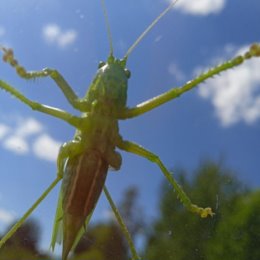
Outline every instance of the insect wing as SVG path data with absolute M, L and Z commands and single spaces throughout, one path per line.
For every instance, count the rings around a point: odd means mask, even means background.
M 80 239 L 85 232 L 101 192 L 107 175 L 108 165 L 99 152 L 94 150 L 88 150 L 87 152 L 75 157 L 69 158 L 65 168 L 61 190 L 59 196 L 57 208 L 54 223 L 51 244 L 51 249 L 54 250 L 56 243 L 63 244 L 63 248 L 62 259 L 66 259 L 70 251 L 73 250 L 78 243 Z
M 56 242 L 57 243 L 60 244 L 62 243 L 63 233 L 63 223 L 62 219 L 63 215 L 62 202 L 62 188 L 59 194 L 58 202 L 55 217 L 53 227 L 51 243 L 50 248 L 51 246 L 52 251 L 54 251 Z
M 61 189 L 59 196 L 58 203 L 55 216 L 53 227 L 51 243 L 50 247 L 52 251 L 54 251 L 56 243 L 60 245 L 62 244 L 63 240 L 63 221 L 62 216 L 63 218 L 62 199 L 62 191 Z M 86 231 L 88 224 L 92 216 L 93 210 L 87 217 L 84 225 L 79 232 L 72 247 L 72 251 L 74 250 L 77 245 L 79 241 Z

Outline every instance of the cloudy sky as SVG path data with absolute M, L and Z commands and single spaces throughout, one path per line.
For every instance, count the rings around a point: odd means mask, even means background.
M 260 188 L 259 162 L 260 146 L 260 60 L 254 59 L 237 68 L 209 80 L 198 88 L 178 99 L 138 118 L 120 122 L 121 132 L 125 139 L 136 141 L 160 156 L 165 165 L 171 169 L 175 167 L 183 167 L 192 172 L 204 158 L 221 161 L 236 172 L 237 177 L 254 188 Z M 173 10 L 164 17 L 130 55 L 128 65 L 132 73 L 129 83 L 128 105 L 133 106 L 173 87 L 181 85 L 195 76 L 213 66 L 244 51 L 251 43 L 260 41 L 259 19 L 260 15 L 260 2 L 256 0 L 249 1 L 207 0 L 179 0 Z M 94 75 L 99 61 L 107 58 L 109 47 L 101 5 L 99 1 L 25 0 L 2 0 L 0 11 L 0 44 L 13 48 L 16 56 L 25 67 L 31 70 L 37 70 L 47 67 L 56 68 L 62 73 L 79 96 L 83 96 Z M 45 115 L 32 111 L 1 90 L 0 95 L 0 233 L 11 222 L 22 214 L 51 182 L 55 177 L 56 168 L 55 161 L 60 145 L 73 137 L 74 129 L 65 123 Z M 107 0 L 107 10 L 111 27 L 115 55 L 121 57 L 142 32 L 169 3 L 165 0 L 111 1 Z M 112 172 L 108 175 L 107 184 L 115 200 L 119 202 L 124 190 L 130 185 L 136 185 L 140 190 L 140 202 L 150 220 L 156 215 L 160 185 L 163 179 L 162 175 L 156 166 L 142 158 L 122 152 L 123 166 L 119 173 Z M 0 78 L 13 85 L 33 100 L 64 109 L 75 114 L 79 114 L 71 108 L 54 83 L 49 79 L 38 79 L 30 81 L 21 80 L 8 65 L 0 62 Z M 47 248 L 51 235 L 52 224 L 58 193 L 57 187 L 35 212 L 34 216 L 39 219 L 42 226 L 42 247 Z M 104 197 L 101 198 L 93 219 L 103 219 L 109 207 Z

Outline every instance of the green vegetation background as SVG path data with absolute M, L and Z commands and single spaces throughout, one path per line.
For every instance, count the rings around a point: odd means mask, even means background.
M 138 203 L 138 191 L 133 187 L 128 189 L 119 205 L 119 209 L 135 241 L 142 241 L 140 256 L 146 260 L 228 260 L 232 259 L 241 260 L 260 260 L 260 190 L 251 190 L 240 181 L 236 179 L 235 174 L 230 170 L 214 162 L 208 161 L 201 164 L 195 172 L 193 179 L 188 178 L 189 174 L 183 169 L 175 169 L 175 176 L 193 201 L 202 206 L 211 206 L 216 214 L 213 218 L 202 219 L 195 215 L 186 211 L 176 197 L 174 192 L 166 181 L 162 184 L 158 217 L 151 223 L 146 222 L 145 214 Z M 131 259 L 127 244 L 117 224 L 112 220 L 109 222 L 90 225 L 87 232 L 76 249 L 71 259 L 76 260 L 126 260 Z M 55 259 L 46 252 L 40 252 L 38 245 L 40 237 L 40 229 L 36 221 L 31 219 L 12 237 L 0 252 L 0 260 L 44 260 Z

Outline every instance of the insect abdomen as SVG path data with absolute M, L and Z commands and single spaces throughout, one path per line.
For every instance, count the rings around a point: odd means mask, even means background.
M 79 156 L 69 159 L 67 163 L 63 183 L 63 228 L 64 232 L 63 243 L 63 259 L 66 259 L 69 252 L 80 230 L 84 224 L 87 217 L 92 212 L 101 193 L 107 174 L 108 168 L 108 164 L 102 157 L 101 153 L 96 150 L 92 149 Z
M 75 158 L 69 159 L 66 169 L 65 175 L 69 174 L 69 182 L 64 190 L 63 204 L 63 208 L 64 212 L 74 215 L 81 216 L 87 216 L 93 209 L 99 197 L 103 187 L 106 177 L 108 169 L 108 165 L 99 152 L 94 150 L 90 150 L 82 155 Z

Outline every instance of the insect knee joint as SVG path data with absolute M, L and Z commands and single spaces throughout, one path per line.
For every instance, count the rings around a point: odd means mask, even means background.
M 44 68 L 43 71 L 45 74 L 45 76 L 49 76 L 54 77 L 57 75 L 57 71 L 49 68 Z

